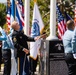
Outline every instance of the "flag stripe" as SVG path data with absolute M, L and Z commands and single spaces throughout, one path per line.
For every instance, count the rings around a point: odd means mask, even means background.
M 20 19 L 22 23 L 22 26 L 24 26 L 24 19 L 23 19 L 21 14 L 20 11 L 19 6 L 17 4 L 17 9 Z
M 11 5 L 11 24 L 14 20 L 15 14 L 15 4 L 14 0 L 12 0 Z
M 57 17 L 58 23 L 58 35 L 59 39 L 62 39 L 62 37 L 64 34 L 66 30 L 66 26 L 64 18 L 58 6 L 56 6 L 57 12 L 58 19 Z
M 8 27 L 9 29 L 10 27 L 11 17 L 10 19 L 11 15 L 11 8 L 7 6 L 7 12 L 6 19 Z
M 20 26 L 20 30 L 22 30 L 24 25 L 24 8 L 22 0 L 18 0 L 16 6 L 16 19 L 18 22 Z
M 76 0 L 75 2 L 75 8 L 74 12 L 75 16 L 74 14 L 74 22 L 76 27 Z

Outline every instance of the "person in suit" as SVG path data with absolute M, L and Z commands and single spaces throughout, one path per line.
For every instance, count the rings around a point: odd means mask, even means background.
M 68 68 L 68 75 L 76 75 L 76 59 L 74 59 L 73 55 L 73 51 L 72 40 L 75 26 L 73 21 L 72 20 L 68 20 L 67 23 L 67 30 L 64 34 L 63 38 L 63 42 L 65 55 L 65 60 L 67 64 Z
M 39 36 L 34 38 L 30 37 L 29 37 L 23 33 L 20 29 L 20 25 L 15 21 L 13 21 L 11 26 L 14 31 L 13 30 L 12 38 L 14 45 L 14 46 L 17 50 L 18 51 L 14 53 L 16 54 L 17 53 L 18 58 L 19 56 L 19 66 L 20 64 L 19 69 L 19 75 L 23 75 L 24 72 L 24 75 L 30 75 L 29 70 L 29 62 L 27 56 L 29 55 L 29 51 L 27 41 L 34 41 L 40 39 L 38 38 L 42 38 Z M 24 67 L 23 68 L 23 66 L 24 66 Z

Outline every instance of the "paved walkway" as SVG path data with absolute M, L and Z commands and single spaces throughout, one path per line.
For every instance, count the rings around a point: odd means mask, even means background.
M 3 72 L 0 72 L 0 75 L 3 75 Z
M 1 67 L 0 75 L 3 75 L 3 67 Z
M 39 75 L 38 72 L 39 66 L 37 66 L 36 70 L 35 75 Z M 3 65 L 1 68 L 0 75 L 3 75 Z

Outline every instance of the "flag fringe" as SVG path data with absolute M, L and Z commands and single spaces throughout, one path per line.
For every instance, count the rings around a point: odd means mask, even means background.
M 36 60 L 38 55 L 37 54 L 36 58 L 34 58 L 34 57 L 30 55 L 30 58 L 34 59 L 35 60 Z

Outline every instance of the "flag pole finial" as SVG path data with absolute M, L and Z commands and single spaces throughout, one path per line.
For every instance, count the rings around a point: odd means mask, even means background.
M 75 8 L 76 6 L 76 0 L 75 2 Z
M 37 0 L 34 0 L 34 2 L 37 2 Z

